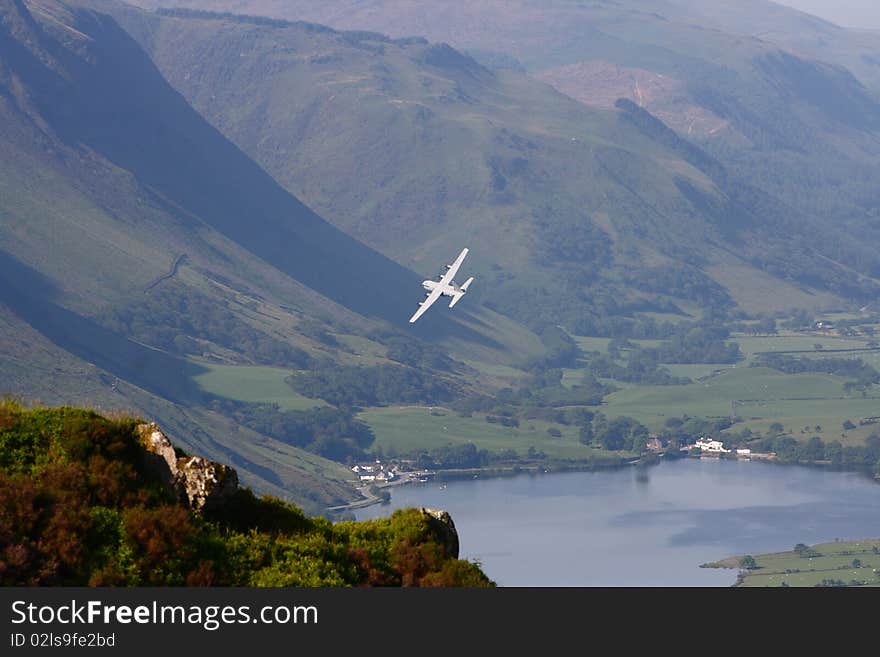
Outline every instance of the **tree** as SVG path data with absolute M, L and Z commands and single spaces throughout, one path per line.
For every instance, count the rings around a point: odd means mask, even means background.
M 591 445 L 594 439 L 594 435 L 592 427 L 590 424 L 586 424 L 581 427 L 579 433 L 579 440 L 582 444 L 587 445 Z
M 802 447 L 802 459 L 808 461 L 815 461 L 822 460 L 825 455 L 825 447 L 819 436 L 814 436 Z
M 847 430 L 851 430 L 856 428 L 856 425 L 848 419 L 842 423 L 842 427 L 845 431 Z
M 772 335 L 777 333 L 776 325 L 776 321 L 772 317 L 768 317 L 761 320 L 755 325 L 755 330 L 760 333 L 765 334 Z
M 740 568 L 751 570 L 757 568 L 757 564 L 755 560 L 752 555 L 746 555 L 739 560 L 739 564 Z

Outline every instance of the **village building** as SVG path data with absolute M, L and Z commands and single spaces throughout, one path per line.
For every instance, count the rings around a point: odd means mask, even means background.
M 663 445 L 660 439 L 656 437 L 651 437 L 647 442 L 646 446 L 648 450 L 655 451 L 660 451 L 663 449 Z
M 712 438 L 701 437 L 696 441 L 695 446 L 705 452 L 716 453 L 730 453 L 729 449 L 724 448 L 722 441 L 711 439 Z

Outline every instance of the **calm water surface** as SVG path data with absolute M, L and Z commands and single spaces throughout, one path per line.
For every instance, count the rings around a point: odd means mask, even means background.
M 479 561 L 487 575 L 502 586 L 729 586 L 736 580 L 734 570 L 700 569 L 699 564 L 733 555 L 791 549 L 796 544 L 880 536 L 880 485 L 856 474 L 754 462 L 708 459 L 682 459 L 642 469 L 630 468 L 596 472 L 576 472 L 451 481 L 444 488 L 441 483 L 411 484 L 393 488 L 391 502 L 355 511 L 358 520 L 388 515 L 397 508 L 419 506 L 449 510 L 460 535 L 461 557 Z

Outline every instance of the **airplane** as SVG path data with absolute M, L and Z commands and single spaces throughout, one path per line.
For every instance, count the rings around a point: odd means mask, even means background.
M 452 308 L 463 297 L 474 279 L 472 276 L 460 286 L 454 284 L 453 279 L 468 253 L 468 248 L 464 248 L 453 263 L 446 266 L 447 271 L 439 276 L 439 281 L 425 280 L 422 285 L 426 292 L 424 301 L 419 303 L 419 308 L 410 319 L 410 323 L 416 322 L 429 307 L 441 296 L 448 296 L 453 297 L 448 307 Z

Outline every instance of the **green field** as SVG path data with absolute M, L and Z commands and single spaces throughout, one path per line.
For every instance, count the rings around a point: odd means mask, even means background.
M 872 404 L 879 404 L 878 400 L 866 400 L 859 397 L 844 397 L 843 386 L 845 379 L 831 375 L 812 373 L 789 375 L 766 368 L 741 367 L 734 367 L 717 376 L 705 381 L 682 386 L 634 386 L 620 390 L 606 397 L 601 409 L 608 416 L 629 415 L 650 426 L 657 426 L 667 417 L 685 414 L 706 417 L 722 417 L 731 415 L 733 402 L 737 402 L 736 415 L 767 417 L 776 412 L 797 415 L 801 413 L 864 416 Z M 771 402 L 778 404 L 786 399 L 800 402 L 772 412 L 768 406 L 761 406 Z M 740 403 L 744 400 L 753 400 L 744 412 Z
M 749 587 L 788 586 L 811 587 L 819 584 L 824 580 L 839 580 L 849 584 L 854 580 L 863 586 L 880 586 L 880 539 L 867 539 L 856 541 L 842 541 L 818 544 L 811 547 L 811 551 L 803 556 L 793 551 L 752 555 L 758 568 L 742 571 L 744 576 L 738 586 Z M 740 556 L 728 558 L 705 567 L 739 568 Z M 853 565 L 855 558 L 857 565 Z
M 603 353 L 607 352 L 608 345 L 611 338 L 593 337 L 573 336 L 573 338 L 581 350 L 586 352 L 593 351 L 598 351 Z
M 752 417 L 742 420 L 734 426 L 732 430 L 739 431 L 746 427 L 755 432 L 766 434 L 771 424 L 778 422 L 784 425 L 785 431 L 796 437 L 806 435 L 810 437 L 816 435 L 829 440 L 838 440 L 844 444 L 860 444 L 872 433 L 880 433 L 880 422 L 862 425 L 850 430 L 844 431 L 841 426 L 846 419 L 858 425 L 858 420 L 873 416 L 852 414 L 848 415 L 825 415 L 815 414 L 811 415 L 804 408 L 801 413 L 792 415 L 774 415 L 764 418 Z M 858 410 L 857 404 L 843 408 L 847 410 Z M 878 400 L 874 399 L 873 408 L 867 409 L 877 411 Z M 814 430 L 819 425 L 820 430 Z
M 495 363 L 489 363 L 475 359 L 463 359 L 464 363 L 500 386 L 508 386 L 515 385 L 527 377 L 527 374 L 521 370 L 507 365 Z
M 548 457 L 567 459 L 593 459 L 612 456 L 627 456 L 626 453 L 608 451 L 585 446 L 578 442 L 578 428 L 538 421 L 522 421 L 520 427 L 507 427 L 486 422 L 484 415 L 475 414 L 471 417 L 461 417 L 453 411 L 446 409 L 422 407 L 392 407 L 367 409 L 358 416 L 371 427 L 376 437 L 375 446 L 386 452 L 390 449 L 402 454 L 416 450 L 437 448 L 449 444 L 473 443 L 479 448 L 494 451 L 513 449 L 524 456 L 530 446 L 545 453 Z M 563 434 L 559 439 L 546 434 L 549 427 L 556 427 Z
M 720 372 L 731 368 L 732 364 L 701 364 L 662 364 L 673 376 L 690 378 L 694 380 L 706 378 Z
M 308 398 L 294 391 L 284 380 L 292 373 L 286 369 L 262 366 L 218 365 L 199 361 L 200 365 L 209 370 L 194 377 L 195 381 L 204 392 L 239 401 L 254 403 L 277 403 L 281 410 L 306 410 L 313 407 L 327 405 L 321 400 Z
M 880 350 L 876 350 L 867 351 L 853 352 L 850 354 L 833 354 L 839 357 L 844 356 L 860 359 L 868 365 L 880 370 Z
M 376 342 L 360 336 L 345 334 L 337 334 L 335 337 L 339 343 L 343 345 L 352 351 L 352 356 L 357 360 L 358 364 L 367 365 L 372 365 L 381 362 L 386 362 L 387 348 Z
M 739 344 L 741 350 L 747 359 L 751 359 L 756 353 L 764 352 L 806 351 L 819 354 L 823 351 L 845 349 L 866 349 L 867 340 L 820 335 L 783 335 L 776 336 L 732 336 L 731 341 Z M 815 344 L 822 344 L 823 350 L 815 350 Z

